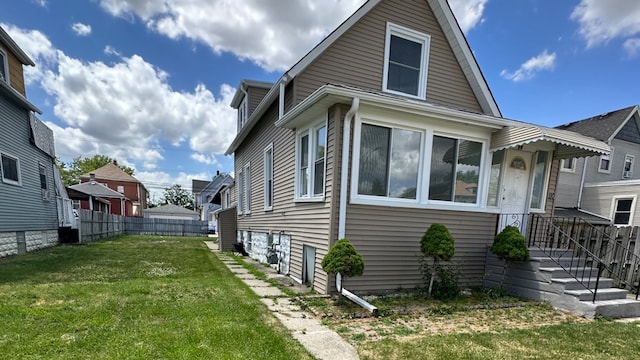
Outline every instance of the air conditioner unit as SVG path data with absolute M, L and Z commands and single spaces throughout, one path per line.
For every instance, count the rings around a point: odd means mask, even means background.
M 46 201 L 50 201 L 51 197 L 51 192 L 48 190 L 44 190 L 43 188 L 42 193 L 42 199 Z
M 632 171 L 623 171 L 623 177 L 624 179 L 628 179 L 631 178 L 632 174 Z

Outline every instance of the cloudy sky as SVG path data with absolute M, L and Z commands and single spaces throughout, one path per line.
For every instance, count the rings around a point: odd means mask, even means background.
M 137 178 L 155 193 L 176 182 L 190 189 L 192 178 L 208 179 L 217 171 L 233 171 L 233 158 L 222 155 L 235 135 L 235 111 L 228 106 L 238 84 L 244 78 L 272 82 L 362 4 L 364 0 L 91 0 L 22 0 L 7 2 L 0 13 L 0 24 L 38 65 L 26 71 L 28 99 L 44 112 L 39 117 L 55 131 L 57 157 L 66 162 L 75 157 L 106 154 L 136 169 Z M 543 125 L 552 126 L 640 103 L 640 2 L 635 0 L 509 1 L 487 0 L 449 0 L 454 12 L 505 117 Z

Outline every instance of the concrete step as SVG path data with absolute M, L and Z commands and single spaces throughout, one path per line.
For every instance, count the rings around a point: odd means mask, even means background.
M 551 281 L 553 283 L 562 286 L 564 290 L 580 290 L 585 289 L 585 286 L 587 286 L 591 289 L 595 288 L 597 278 L 595 277 L 582 279 L 584 280 L 584 284 L 572 277 L 567 278 L 552 278 Z M 613 280 L 609 278 L 600 278 L 598 285 L 598 289 L 612 288 Z
M 538 257 L 531 257 L 531 262 L 538 263 L 540 267 L 557 267 L 559 264 L 566 267 L 576 267 L 585 266 L 586 263 L 584 259 L 575 258 L 571 257 L 557 257 L 551 258 L 543 256 Z
M 603 289 L 601 288 L 597 290 L 596 301 L 615 300 L 627 299 L 628 292 L 623 289 L 611 288 Z M 581 301 L 590 301 L 593 299 L 593 295 L 592 291 L 585 289 L 581 290 L 565 290 L 564 294 L 573 296 L 577 298 Z
M 629 299 L 622 299 L 618 300 L 614 300 L 600 301 L 596 302 L 595 314 L 609 318 L 631 318 L 640 317 L 640 301 Z
M 529 248 L 529 253 L 531 258 L 540 257 L 555 257 L 553 258 L 561 257 L 565 257 L 569 258 L 573 256 L 573 249 L 548 248 L 541 249 L 536 247 L 534 248 Z
M 551 274 L 552 278 L 563 278 L 572 277 L 572 274 L 579 279 L 584 279 L 593 277 L 597 277 L 598 273 L 598 269 L 589 267 L 573 267 L 569 268 L 555 267 L 540 267 L 539 270 L 540 272 Z

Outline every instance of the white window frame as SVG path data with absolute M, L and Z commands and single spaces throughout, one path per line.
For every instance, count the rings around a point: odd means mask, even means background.
M 471 211 L 492 212 L 499 213 L 499 207 L 490 207 L 486 205 L 488 193 L 487 184 L 489 180 L 491 164 L 491 159 L 487 150 L 492 134 L 488 131 L 483 134 L 471 130 L 463 126 L 453 129 L 448 127 L 444 127 L 436 122 L 432 123 L 425 122 L 425 118 L 407 119 L 389 118 L 386 114 L 379 115 L 362 111 L 356 115 L 353 138 L 353 146 L 351 159 L 350 203 L 357 204 L 395 207 Z M 418 174 L 418 187 L 416 191 L 416 199 L 406 199 L 358 194 L 359 166 L 361 134 L 361 127 L 363 122 L 369 124 L 418 131 L 422 132 L 420 163 Z M 430 179 L 431 153 L 434 135 L 482 143 L 482 158 L 480 164 L 477 199 L 476 203 L 465 203 L 449 201 L 428 200 L 428 192 Z
M 570 160 L 572 161 L 571 166 L 572 167 L 567 167 L 565 166 L 566 162 L 567 159 L 562 159 L 561 162 L 560 167 L 560 171 L 564 172 L 575 173 L 576 169 L 577 158 L 571 158 Z
M 236 186 L 237 198 L 237 214 L 242 216 L 244 208 L 243 206 L 244 192 L 244 175 L 242 169 L 242 167 L 238 173 L 237 182 L 238 180 L 238 182 Z
M 429 35 L 421 33 L 411 29 L 387 22 L 386 31 L 384 65 L 382 90 L 386 92 L 419 99 L 426 100 L 427 77 L 429 58 L 430 41 L 431 37 Z M 391 40 L 391 35 L 418 43 L 422 46 L 422 54 L 420 62 L 420 69 L 418 77 L 418 91 L 417 95 L 410 94 L 388 88 L 389 61 Z
M 241 102 L 240 105 L 237 110 L 238 110 L 237 114 L 238 132 L 242 129 L 245 124 L 246 124 L 248 116 L 248 106 L 247 97 L 245 96 Z
M 5 152 L 0 152 L 0 174 L 3 183 L 19 186 L 21 186 L 22 185 L 21 180 L 22 180 L 21 171 L 20 159 L 16 156 L 9 154 Z M 5 178 L 4 167 L 2 163 L 2 157 L 6 157 L 15 160 L 17 172 L 18 180 L 16 181 L 12 179 Z
M 264 175 L 264 210 L 269 211 L 273 210 L 274 192 L 274 171 L 273 167 L 274 161 L 273 142 L 264 149 L 263 153 L 264 165 L 263 169 Z M 269 194 L 271 195 L 269 198 Z
M 10 85 L 10 72 L 8 60 L 8 57 L 6 53 L 3 49 L 0 49 L 0 61 L 2 61 L 4 66 L 5 71 L 4 73 L 0 73 L 0 81 L 3 81 Z
M 626 153 L 623 165 L 622 174 L 623 175 L 621 175 L 623 179 L 629 179 L 633 177 L 633 170 L 635 158 L 635 156 Z M 627 166 L 627 162 L 629 162 L 629 170 L 626 170 Z
M 621 227 L 633 225 L 633 221 L 635 214 L 636 203 L 637 195 L 619 195 L 621 196 L 616 196 L 612 198 L 611 209 L 611 221 L 614 226 L 619 226 Z M 618 211 L 617 210 L 618 200 L 632 200 L 630 212 L 629 220 L 627 224 L 615 224 L 615 216 Z
M 328 135 L 328 124 L 327 119 L 313 123 L 314 125 L 298 131 L 296 136 L 295 173 L 295 183 L 294 190 L 295 192 L 294 201 L 305 202 L 316 202 L 323 201 L 325 196 L 327 159 Z M 325 152 L 323 172 L 323 184 L 321 193 L 316 194 L 315 183 L 315 169 L 316 157 L 315 148 L 317 144 L 317 130 L 325 127 Z M 307 183 L 307 193 L 303 195 L 301 193 L 300 163 L 302 155 L 300 152 L 300 141 L 305 135 L 309 137 L 308 144 L 306 151 L 308 155 L 308 169 L 309 179 Z
M 600 173 L 605 173 L 610 174 L 611 172 L 612 165 L 614 156 L 613 157 L 614 151 L 613 147 L 612 146 L 610 154 L 606 155 L 600 155 L 599 160 L 597 165 L 598 167 L 597 171 Z M 603 169 L 601 168 L 602 162 L 603 160 L 607 160 L 609 161 L 609 165 L 607 169 Z
M 250 163 L 247 163 L 244 167 L 243 175 L 244 175 L 243 183 L 244 185 L 244 214 L 246 215 L 251 214 L 251 170 Z

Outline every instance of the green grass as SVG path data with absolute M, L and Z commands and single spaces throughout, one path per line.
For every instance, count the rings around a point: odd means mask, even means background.
M 0 352 L 3 358 L 40 359 L 304 359 L 312 358 L 304 348 L 292 338 L 253 293 L 238 279 L 204 246 L 202 238 L 184 238 L 126 236 L 89 245 L 56 247 L 21 256 L 0 260 Z

